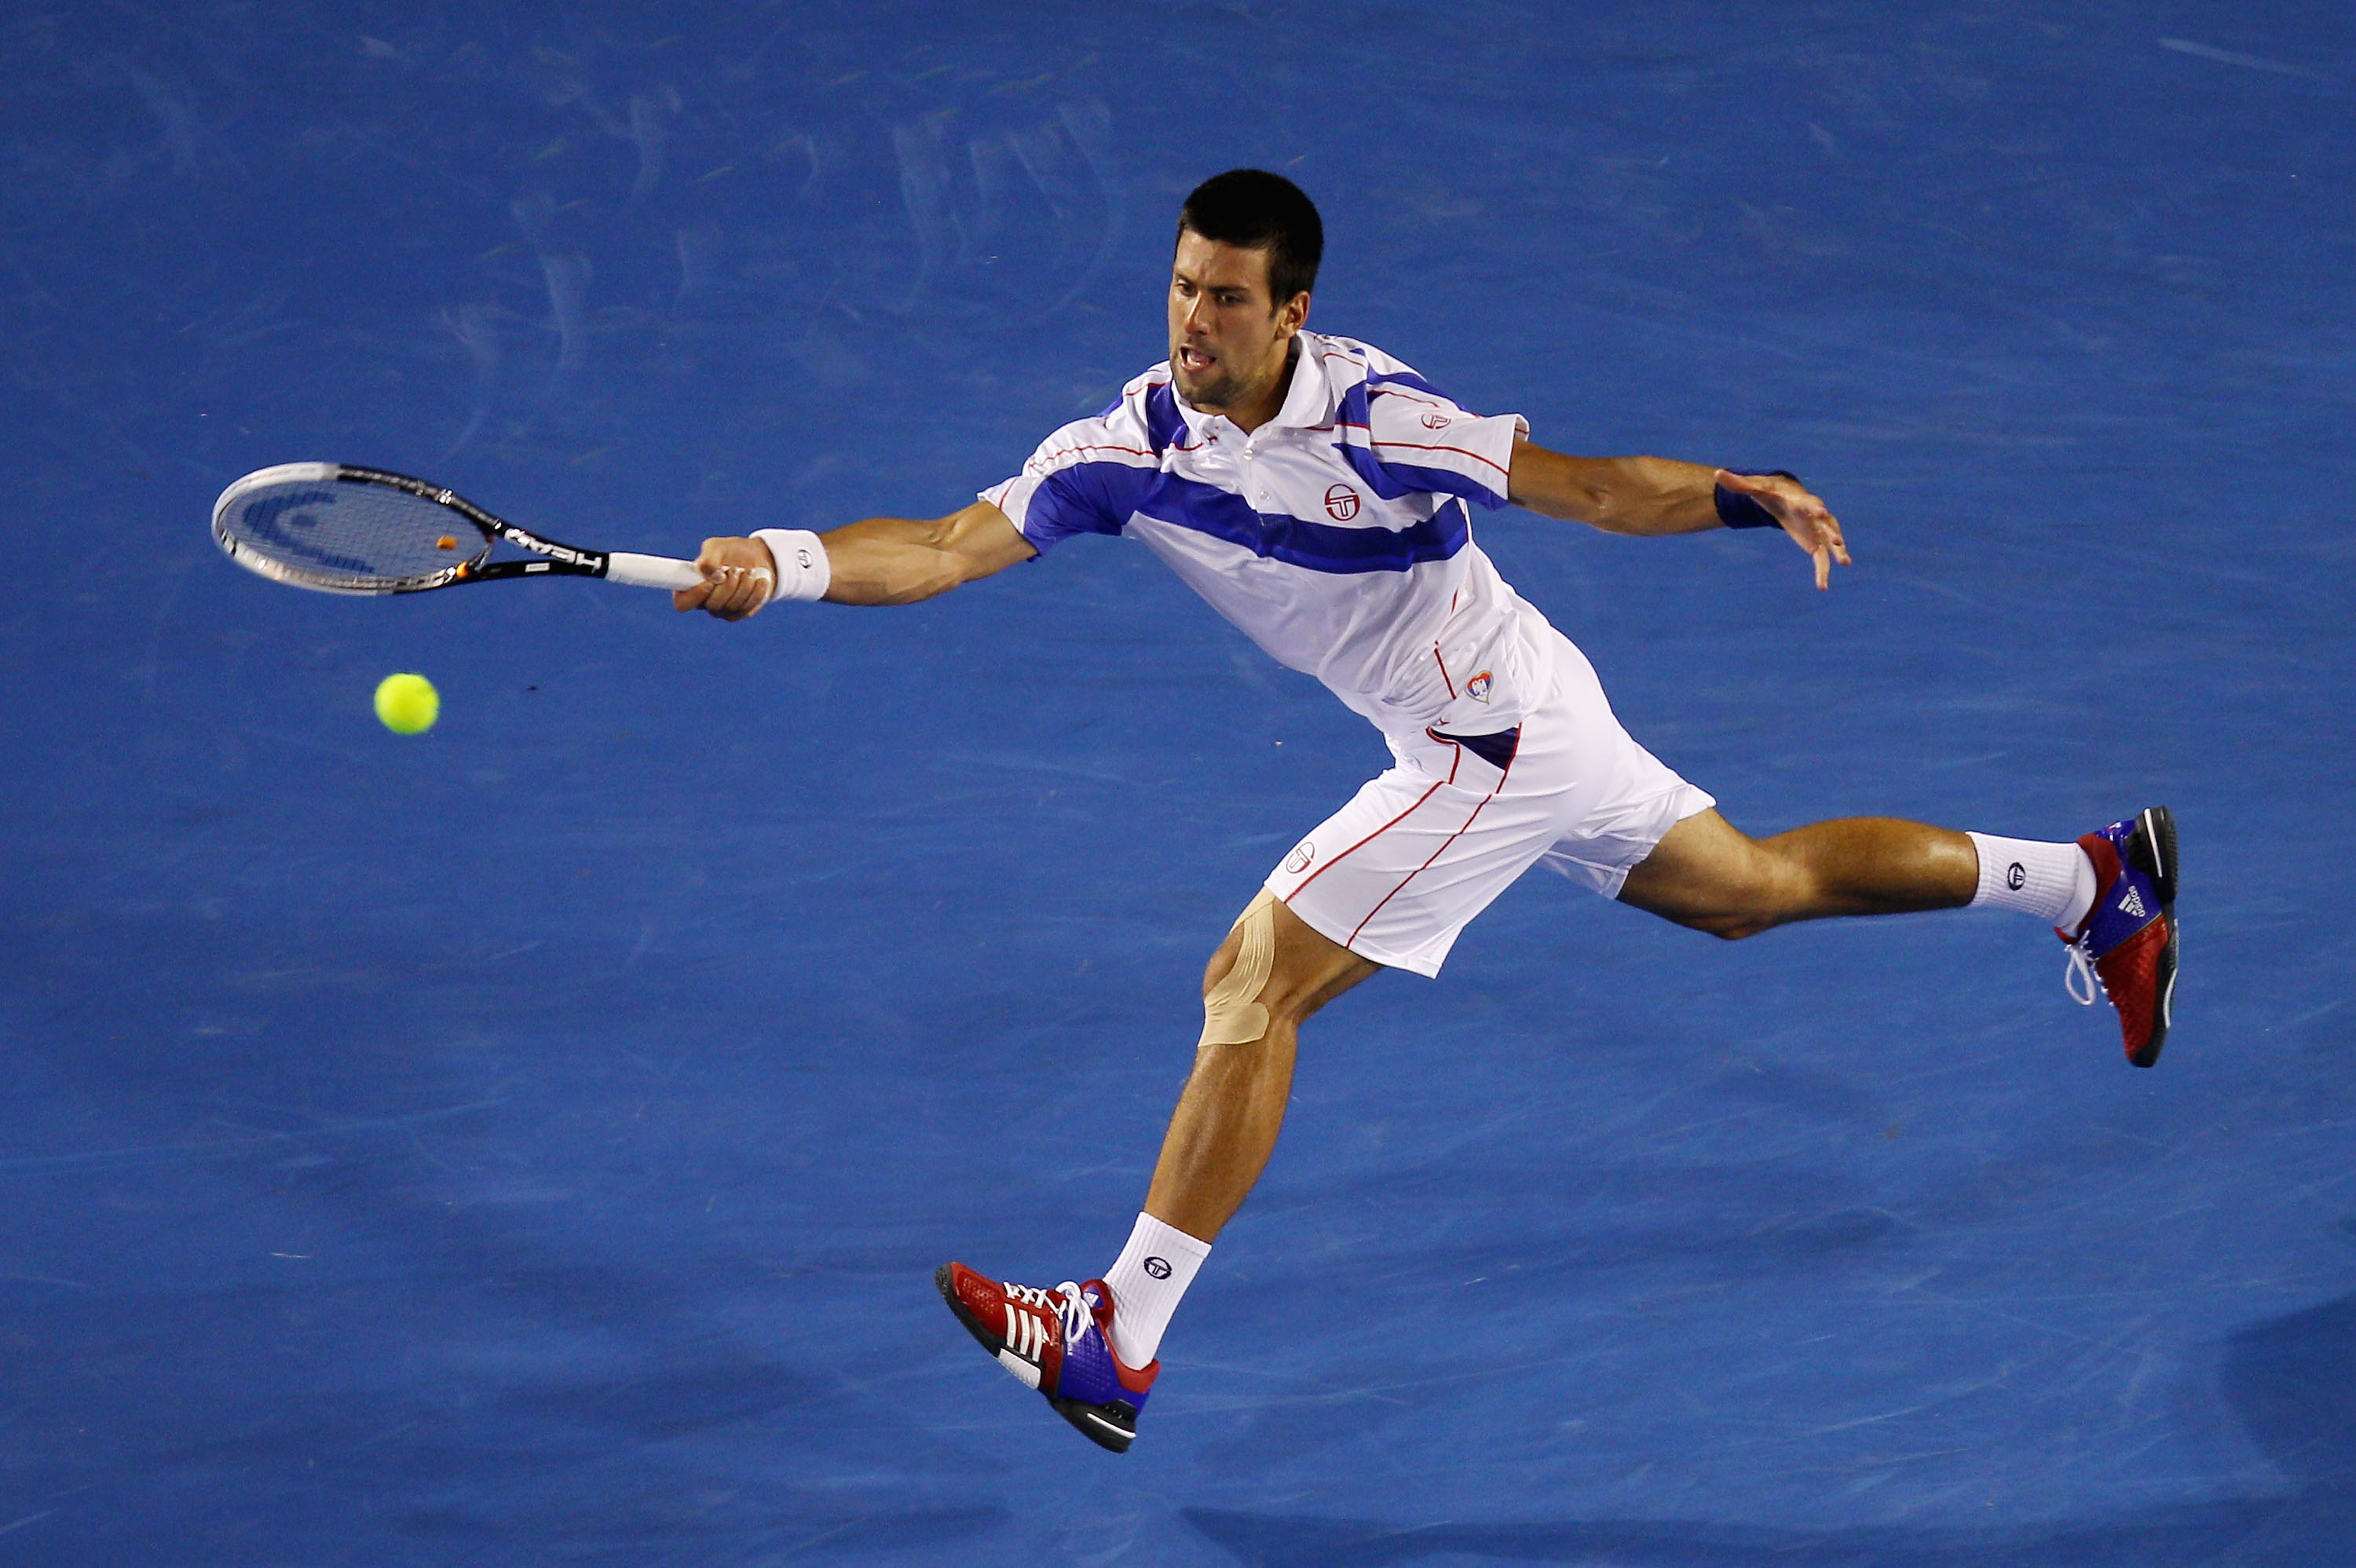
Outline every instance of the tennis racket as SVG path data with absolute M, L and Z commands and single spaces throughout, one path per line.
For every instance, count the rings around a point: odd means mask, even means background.
M 694 562 L 665 557 L 584 549 L 538 536 L 430 483 L 390 472 L 328 463 L 294 463 L 262 469 L 235 481 L 220 497 L 211 515 L 214 539 L 232 560 L 273 581 L 317 591 L 373 595 L 415 592 L 470 582 L 533 576 L 588 576 L 639 587 L 680 591 L 704 581 Z M 501 540 L 534 554 L 532 559 L 489 559 Z

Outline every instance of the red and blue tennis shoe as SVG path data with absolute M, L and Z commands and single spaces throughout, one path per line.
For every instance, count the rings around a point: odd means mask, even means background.
M 1137 1421 L 1159 1371 L 1158 1360 L 1139 1371 L 1120 1365 L 1107 1337 L 1115 1305 L 1103 1280 L 1063 1284 L 1052 1290 L 992 1280 L 952 1261 L 937 1270 L 936 1284 L 948 1305 L 969 1333 L 1018 1381 L 1040 1392 L 1068 1422 L 1098 1445 L 1116 1453 L 1127 1452 L 1135 1436 Z
M 2094 864 L 2098 894 L 2086 920 L 2076 932 L 2056 931 L 2071 949 L 2065 979 L 2074 998 L 2091 1007 L 2098 995 L 2107 997 L 2118 1012 L 2127 1060 L 2139 1068 L 2156 1063 L 2170 1025 L 2179 951 L 2178 928 L 2173 911 L 2178 883 L 2177 834 L 2171 813 L 2163 805 L 2081 837 L 2077 843 Z

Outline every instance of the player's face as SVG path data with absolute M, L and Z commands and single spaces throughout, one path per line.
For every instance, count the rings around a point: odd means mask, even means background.
M 1170 360 L 1176 391 L 1196 409 L 1225 412 L 1265 401 L 1277 393 L 1286 367 L 1290 343 L 1306 317 L 1310 296 L 1303 293 L 1280 305 L 1272 300 L 1268 277 L 1268 251 L 1225 245 L 1185 229 L 1178 239 L 1169 298 Z

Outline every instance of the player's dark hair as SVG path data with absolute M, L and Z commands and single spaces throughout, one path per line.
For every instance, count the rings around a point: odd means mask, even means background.
M 1312 291 L 1323 252 L 1323 225 L 1313 203 L 1296 185 L 1280 175 L 1258 169 L 1237 169 L 1217 175 L 1199 185 L 1187 197 L 1179 217 L 1179 234 L 1190 230 L 1214 242 L 1268 251 L 1268 272 L 1273 303 L 1280 305 L 1297 294 Z

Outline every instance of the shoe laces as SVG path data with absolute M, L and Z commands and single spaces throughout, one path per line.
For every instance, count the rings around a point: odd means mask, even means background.
M 1020 1285 L 1005 1281 L 1008 1295 L 1028 1305 L 1059 1313 L 1063 1326 L 1065 1344 L 1068 1346 L 1077 1341 L 1094 1323 L 1093 1309 L 1080 1285 L 1076 1282 L 1065 1281 L 1052 1290 Z
M 2083 936 L 2066 946 L 2065 987 L 2072 997 L 2081 1005 L 2090 1007 L 2107 994 L 2091 954 L 2091 937 Z

